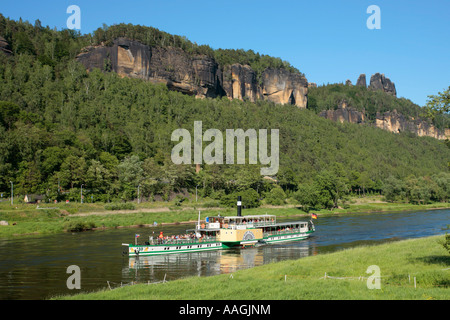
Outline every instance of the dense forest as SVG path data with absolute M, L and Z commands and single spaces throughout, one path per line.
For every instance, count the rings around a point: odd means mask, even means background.
M 225 205 L 235 204 L 236 193 L 242 194 L 247 206 L 258 206 L 262 198 L 267 203 L 282 204 L 288 196 L 308 207 L 335 207 L 350 194 L 384 193 L 388 200 L 402 200 L 415 202 L 448 201 L 450 194 L 449 149 L 444 142 L 426 137 L 420 138 L 408 133 L 394 134 L 376 128 L 347 123 L 335 123 L 317 116 L 316 111 L 326 107 L 333 94 L 311 93 L 309 109 L 300 109 L 291 105 L 277 105 L 262 100 L 255 103 L 226 99 L 199 99 L 168 90 L 166 86 L 152 84 L 138 79 L 122 78 L 113 73 L 96 70 L 89 73 L 74 59 L 84 46 L 125 36 L 156 45 L 176 45 L 185 50 L 211 55 L 222 61 L 248 61 L 261 71 L 266 65 L 293 68 L 280 59 L 238 50 L 215 50 L 193 44 L 184 38 L 167 34 L 152 28 L 123 25 L 99 28 L 93 35 L 82 35 L 69 30 L 56 31 L 39 24 L 7 19 L 0 15 L 0 34 L 11 46 L 12 55 L 0 54 L 0 192 L 9 197 L 11 180 L 16 195 L 44 194 L 49 201 L 78 200 L 82 186 L 86 201 L 129 201 L 137 198 L 138 185 L 142 199 L 167 199 L 175 193 L 198 192 Z M 197 174 L 195 165 L 175 165 L 169 156 L 175 143 L 170 140 L 174 129 L 183 128 L 193 132 L 194 121 L 203 121 L 203 130 L 214 128 L 223 132 L 227 129 L 280 129 L 280 168 L 276 176 L 264 177 L 260 175 L 260 165 L 203 165 Z M 414 114 L 421 111 L 401 100 L 379 92 L 373 94 L 380 99 L 369 102 L 350 93 L 355 105 L 371 110 L 389 108 Z

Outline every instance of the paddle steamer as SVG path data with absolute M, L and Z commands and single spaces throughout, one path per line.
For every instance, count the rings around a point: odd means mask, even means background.
M 307 238 L 315 231 L 315 227 L 312 221 L 295 221 L 276 223 L 276 215 L 241 215 L 241 198 L 238 197 L 236 216 L 219 216 L 206 217 L 206 223 L 201 223 L 199 214 L 199 219 L 195 229 L 187 230 L 187 234 L 177 237 L 163 237 L 162 234 L 157 238 L 149 237 L 149 241 L 139 245 L 136 237 L 135 244 L 122 244 L 125 248 L 124 252 L 131 256 L 157 255 L 227 249 L 231 248 L 270 244 L 302 240 Z

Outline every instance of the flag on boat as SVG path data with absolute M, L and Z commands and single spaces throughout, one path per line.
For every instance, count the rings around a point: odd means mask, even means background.
M 135 238 L 137 238 L 141 236 L 139 234 L 135 234 Z
M 311 214 L 313 219 L 317 219 L 317 215 L 313 213 Z

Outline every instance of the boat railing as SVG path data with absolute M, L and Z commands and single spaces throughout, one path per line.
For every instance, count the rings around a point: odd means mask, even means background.
M 246 222 L 237 224 L 235 223 L 225 224 L 224 223 L 222 227 L 228 229 L 244 229 L 261 227 L 265 227 L 274 225 L 274 223 L 273 222 L 265 221 L 267 222 L 262 221 L 264 222 Z
M 166 239 L 163 239 L 159 238 L 148 241 L 148 245 L 155 245 L 182 244 L 180 245 L 187 244 L 193 244 L 193 243 L 197 244 L 203 242 L 207 242 L 218 241 L 218 238 L 215 236 L 204 236 L 200 238 L 191 238 L 183 239 L 185 238 L 177 239 L 170 238 Z
M 274 230 L 270 231 L 266 231 L 264 232 L 264 236 L 282 235 L 287 234 L 304 232 L 308 231 L 303 228 L 288 228 L 290 229 Z

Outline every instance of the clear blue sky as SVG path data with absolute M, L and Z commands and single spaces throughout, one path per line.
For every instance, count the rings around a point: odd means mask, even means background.
M 417 1 L 413 0 L 280 0 L 276 1 L 232 0 L 223 1 L 207 0 L 137 0 L 133 1 L 99 0 L 46 0 L 42 1 L 28 0 L 1 1 L 0 13 L 9 18 L 27 20 L 32 23 L 38 18 L 43 25 L 63 29 L 69 16 L 66 12 L 68 5 L 78 5 L 81 10 L 81 33 L 90 33 L 105 23 L 109 25 L 120 22 L 151 26 L 173 34 L 183 35 L 197 44 L 207 44 L 214 48 L 242 48 L 282 58 L 304 72 L 309 82 L 320 84 L 343 82 L 349 78 L 354 85 L 360 73 L 365 73 L 368 81 L 371 75 L 377 72 L 383 73 L 395 83 L 398 96 L 407 98 L 420 105 L 424 105 L 428 95 L 447 89 L 450 84 L 450 0 Z M 381 30 L 370 30 L 365 26 L 370 14 L 366 13 L 367 7 L 373 4 L 381 8 Z

